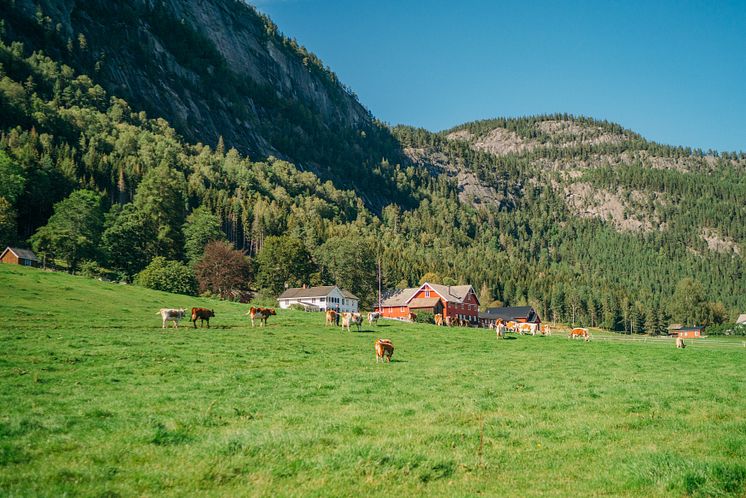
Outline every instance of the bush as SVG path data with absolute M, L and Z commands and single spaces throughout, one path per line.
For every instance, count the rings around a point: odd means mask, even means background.
M 415 323 L 435 324 L 434 317 L 433 313 L 418 311 L 415 312 L 415 316 L 416 314 Z
M 714 325 L 710 326 L 705 329 L 704 334 L 710 336 L 746 336 L 746 324 L 738 324 L 731 323 L 727 324 Z
M 113 272 L 101 266 L 97 262 L 90 260 L 86 260 L 80 264 L 78 273 L 82 276 L 95 279 L 101 279 L 110 281 L 115 280 L 117 275 Z
M 135 284 L 152 289 L 181 294 L 193 295 L 197 295 L 197 282 L 193 272 L 189 267 L 180 262 L 167 259 L 163 257 L 157 257 L 152 260 L 150 264 L 135 277 Z

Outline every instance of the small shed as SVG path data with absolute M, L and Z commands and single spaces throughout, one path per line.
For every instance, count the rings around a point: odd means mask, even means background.
M 32 250 L 16 248 L 8 246 L 0 255 L 0 262 L 4 263 L 15 264 L 26 266 L 36 267 L 40 267 L 40 261 Z

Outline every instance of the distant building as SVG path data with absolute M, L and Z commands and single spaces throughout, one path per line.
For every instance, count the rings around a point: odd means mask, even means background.
M 478 313 L 479 301 L 471 285 L 450 286 L 427 283 L 417 288 L 401 289 L 387 299 L 383 301 L 377 311 L 381 312 L 384 317 L 389 318 L 408 319 L 411 313 L 425 312 L 435 314 L 440 314 L 445 318 L 460 319 L 476 325 L 478 321 Z
M 0 255 L 0 262 L 4 263 L 17 264 L 25 266 L 38 267 L 40 266 L 40 262 L 32 250 L 9 247 L 7 247 Z
M 540 317 L 533 307 L 529 306 L 522 306 L 518 307 L 511 307 L 489 308 L 484 313 L 479 313 L 479 319 L 480 325 L 487 327 L 499 320 L 506 322 L 513 321 L 519 323 L 541 323 Z
M 316 311 L 337 310 L 341 312 L 359 312 L 359 298 L 350 292 L 345 290 L 341 290 L 336 286 L 318 286 L 315 287 L 290 288 L 284 291 L 278 298 L 280 308 L 286 309 L 295 304 L 302 305 L 307 311 Z
M 702 337 L 702 333 L 705 327 L 699 326 L 689 327 L 678 324 L 674 324 L 668 327 L 669 335 L 681 338 L 697 338 Z

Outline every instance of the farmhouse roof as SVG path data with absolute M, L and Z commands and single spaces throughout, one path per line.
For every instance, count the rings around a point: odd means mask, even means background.
M 359 302 L 359 298 L 353 294 L 349 291 L 345 290 L 341 290 L 341 292 L 345 298 L 349 299 L 358 300 Z
M 411 308 L 431 308 L 437 305 L 440 301 L 440 297 L 432 297 L 430 298 L 416 298 L 411 300 L 408 305 Z
M 408 301 L 414 294 L 419 288 L 406 288 L 398 290 L 392 295 L 388 298 L 382 301 L 381 306 L 386 307 L 406 306 Z
M 426 282 L 426 283 L 414 291 L 422 289 L 426 285 L 433 289 L 437 293 L 445 300 L 448 302 L 457 303 L 462 303 L 471 290 L 473 293 L 473 289 L 471 285 L 466 285 L 450 286 Z
M 736 324 L 746 324 L 746 313 L 740 315 L 739 316 L 736 320 Z
M 9 251 L 16 255 L 19 258 L 25 259 L 38 262 L 40 261 L 32 250 L 16 248 L 8 246 L 0 255 L 0 258 L 6 254 Z
M 683 324 L 671 324 L 666 328 L 669 330 L 674 330 L 674 331 L 682 329 L 684 327 Z
M 287 288 L 277 299 L 295 299 L 300 298 L 323 297 L 327 296 L 337 286 L 315 286 L 317 287 L 297 288 Z
M 510 307 L 490 308 L 489 307 L 485 313 L 480 314 L 480 318 L 491 319 L 500 319 L 507 320 L 526 319 L 529 323 L 539 319 L 538 315 L 532 306 L 520 306 L 518 307 Z

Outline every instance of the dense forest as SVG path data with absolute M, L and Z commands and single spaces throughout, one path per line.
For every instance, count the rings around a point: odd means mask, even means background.
M 652 143 L 612 123 L 565 115 L 479 121 L 439 133 L 402 126 L 390 129 L 372 120 L 366 129 L 334 130 L 317 123 L 309 127 L 327 130 L 314 136 L 313 172 L 286 159 L 306 155 L 295 141 L 276 146 L 286 158 L 249 156 L 222 140 L 191 141 L 155 112 L 129 102 L 99 84 L 95 66 L 87 75 L 83 65 L 71 66 L 9 36 L 0 25 L 0 244 L 31 245 L 40 255 L 70 271 L 158 286 L 163 272 L 177 273 L 181 293 L 205 292 L 238 299 L 255 292 L 271 297 L 288 285 L 336 283 L 361 297 L 366 308 L 375 303 L 377 264 L 381 265 L 386 290 L 428 281 L 473 284 L 483 304 L 532 305 L 546 318 L 630 332 L 662 333 L 670 322 L 720 324 L 746 309 L 746 204 L 746 172 L 743 154 L 704 152 Z M 234 294 L 207 279 L 215 260 L 230 261 L 233 249 L 245 253 L 245 264 L 235 263 L 243 283 L 233 283 Z M 291 137 L 294 120 L 275 115 L 271 126 Z M 329 86 L 340 84 L 319 61 L 313 63 Z M 40 37 L 55 23 L 39 11 Z M 157 27 L 162 12 L 154 11 L 148 21 Z M 294 48 L 299 58 L 306 50 Z M 230 75 L 220 81 L 230 86 Z M 512 148 L 501 148 L 508 138 Z

